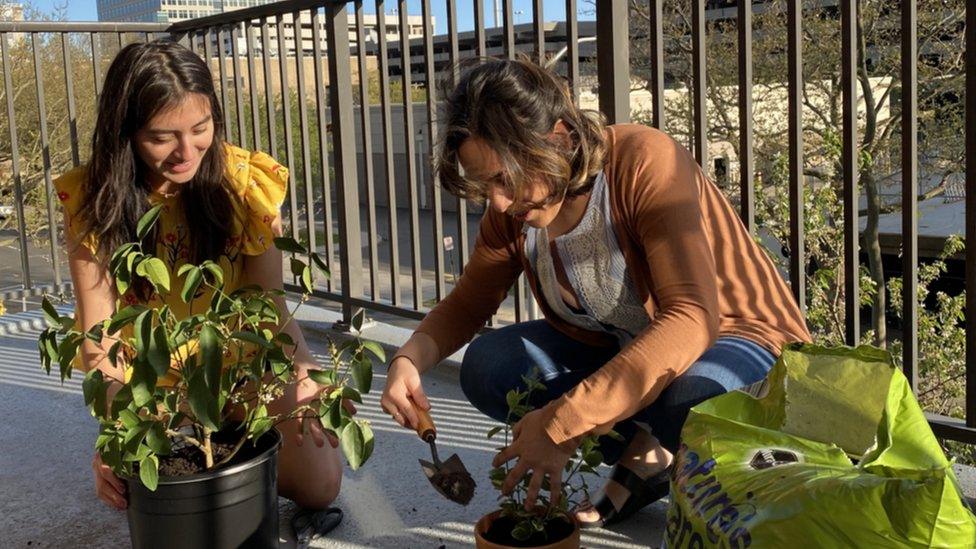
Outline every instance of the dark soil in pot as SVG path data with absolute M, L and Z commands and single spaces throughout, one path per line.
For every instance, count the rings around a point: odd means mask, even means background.
M 157 491 L 150 491 L 136 479 L 128 479 L 129 505 L 127 512 L 132 545 L 137 548 L 221 549 L 239 547 L 276 547 L 278 542 L 278 520 L 276 470 L 281 437 L 277 430 L 265 434 L 254 446 L 246 443 L 230 463 L 214 471 L 178 476 L 163 476 L 162 467 L 165 462 L 168 471 L 201 470 L 202 464 L 193 453 L 179 452 L 161 459 L 161 474 Z M 224 455 L 233 446 L 221 437 L 217 437 L 218 444 L 227 444 Z
M 546 524 L 546 532 L 535 532 L 528 540 L 517 540 L 512 537 L 511 533 L 517 523 L 513 517 L 498 516 L 491 524 L 483 536 L 486 540 L 496 544 L 511 547 L 522 547 L 527 548 L 544 546 L 565 539 L 574 533 L 574 525 L 565 519 L 556 519 Z

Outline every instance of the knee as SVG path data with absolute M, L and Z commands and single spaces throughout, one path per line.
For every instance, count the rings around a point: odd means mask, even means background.
M 468 347 L 463 358 L 460 373 L 460 383 L 462 391 L 471 404 L 481 412 L 497 420 L 504 420 L 507 414 L 504 396 L 505 391 L 496 386 L 499 363 L 498 348 L 492 345 L 490 334 L 475 339 Z
M 340 491 L 342 478 L 341 469 L 328 469 L 324 474 L 316 475 L 316 478 L 289 478 L 285 475 L 280 475 L 278 491 L 279 495 L 293 501 L 297 505 L 306 509 L 322 510 L 328 508 L 337 498 Z

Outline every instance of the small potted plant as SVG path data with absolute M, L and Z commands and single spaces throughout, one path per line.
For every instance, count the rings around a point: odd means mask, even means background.
M 589 498 L 589 487 L 586 481 L 586 475 L 598 475 L 596 468 L 603 460 L 596 436 L 589 435 L 584 437 L 565 467 L 560 486 L 554 488 L 560 491 L 555 493 L 547 478 L 544 482 L 535 507 L 530 510 L 525 509 L 525 501 L 530 477 L 526 476 L 508 496 L 499 496 L 499 505 L 497 509 L 483 516 L 475 526 L 476 547 L 480 549 L 491 549 L 513 547 L 555 549 L 579 548 L 580 544 L 580 527 L 570 510 L 580 503 L 580 496 Z M 504 436 L 506 447 L 510 442 L 512 428 L 524 415 L 534 409 L 529 403 L 532 392 L 546 388 L 535 376 L 522 376 L 527 387 L 524 391 L 512 390 L 506 395 L 509 411 L 505 424 L 489 430 L 487 436 L 492 438 L 501 432 Z M 511 467 L 506 463 L 490 471 L 490 479 L 495 489 L 500 489 Z
M 120 305 L 111 317 L 83 332 L 76 329 L 73 317 L 60 314 L 46 298 L 42 304 L 48 326 L 38 338 L 42 367 L 48 372 L 57 364 L 62 381 L 72 375 L 72 362 L 85 338 L 101 343 L 103 338 L 114 339 L 107 356 L 113 365 L 124 363 L 128 370 L 121 388 L 108 403 L 107 387 L 110 381 L 97 368 L 87 372 L 83 384 L 84 401 L 100 426 L 95 446 L 103 461 L 129 485 L 128 517 L 134 547 L 236 547 L 240 545 L 278 545 L 276 466 L 281 437 L 274 425 L 287 420 L 318 421 L 334 435 L 353 470 L 370 458 L 374 437 L 367 421 L 355 419 L 343 401 L 361 402 L 361 394 L 371 389 L 373 359 L 385 360 L 381 346 L 357 337 L 338 343 L 329 340 L 330 369 L 309 371 L 307 377 L 324 388 L 319 398 L 284 415 L 270 415 L 267 406 L 291 384 L 301 382 L 294 369 L 292 338 L 279 328 L 293 319 L 295 311 L 279 311 L 273 297 L 283 293 L 250 286 L 226 292 L 221 267 L 212 261 L 183 265 L 177 272 L 184 282 L 180 288 L 173 287 L 165 264 L 138 241 L 120 246 L 111 257 L 109 268 L 120 296 L 135 284 L 148 284 L 157 293 L 179 292 L 180 299 L 188 303 L 202 292 L 213 292 L 208 306 L 185 318 L 176 318 L 167 306 L 150 307 L 140 304 Z M 305 291 L 297 309 L 313 290 L 313 266 L 327 273 L 323 260 L 289 237 L 274 240 L 280 250 L 292 253 L 291 270 Z M 137 238 L 143 241 L 160 214 L 158 206 L 150 210 L 138 223 Z M 358 334 L 364 318 L 360 310 L 351 321 Z

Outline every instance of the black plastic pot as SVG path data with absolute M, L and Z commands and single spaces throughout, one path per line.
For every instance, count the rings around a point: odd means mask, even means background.
M 282 437 L 276 429 L 265 434 L 249 452 L 246 461 L 215 471 L 182 477 L 160 477 L 156 491 L 150 491 L 137 479 L 127 480 L 129 499 L 127 512 L 132 546 L 137 549 L 175 548 L 186 549 L 217 549 L 243 547 L 253 548 L 278 547 L 277 459 Z

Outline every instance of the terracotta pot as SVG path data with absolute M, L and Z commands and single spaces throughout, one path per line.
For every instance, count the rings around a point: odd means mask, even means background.
M 509 549 L 511 546 L 497 544 L 485 539 L 484 535 L 488 530 L 492 524 L 501 514 L 501 510 L 497 510 L 484 516 L 475 524 L 476 549 Z M 580 529 L 578 524 L 573 516 L 567 517 L 574 527 L 572 533 L 566 537 L 543 546 L 534 546 L 534 549 L 580 549 Z

